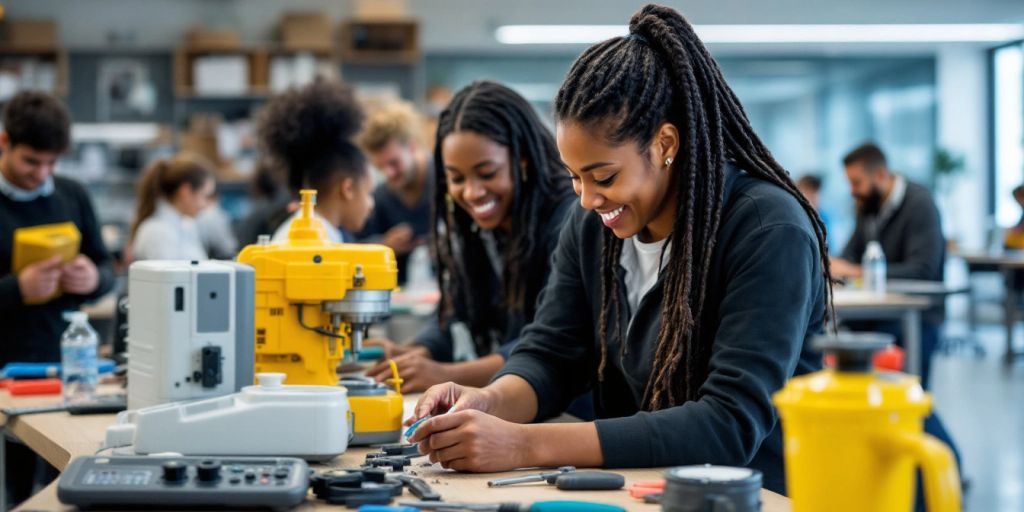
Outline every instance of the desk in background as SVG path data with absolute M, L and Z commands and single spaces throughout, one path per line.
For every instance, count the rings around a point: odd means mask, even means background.
M 1014 347 L 1014 328 L 1019 318 L 1018 312 L 1022 290 L 1018 288 L 1015 275 L 1020 272 L 1024 272 L 1024 252 L 1013 251 L 998 253 L 962 253 L 958 255 L 965 261 L 967 267 L 968 279 L 975 273 L 984 272 L 999 272 L 1003 277 L 1005 290 L 1003 302 L 1004 314 L 1004 322 L 1006 346 L 1004 354 L 1005 363 L 1012 364 L 1018 356 L 1024 355 Z M 976 325 L 976 313 L 973 296 L 971 296 L 969 317 L 972 332 Z

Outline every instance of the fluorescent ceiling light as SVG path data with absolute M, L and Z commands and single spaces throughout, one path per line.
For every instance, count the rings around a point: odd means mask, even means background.
M 1024 24 L 805 24 L 801 25 L 696 25 L 695 30 L 705 43 L 725 44 L 734 43 L 932 43 L 957 42 L 1001 42 L 1024 38 Z M 502 44 L 588 44 L 628 34 L 628 27 L 621 25 L 507 25 L 497 28 L 495 38 Z

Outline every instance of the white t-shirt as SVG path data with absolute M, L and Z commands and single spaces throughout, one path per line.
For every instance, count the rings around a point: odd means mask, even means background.
M 134 260 L 205 260 L 209 257 L 203 246 L 195 220 L 184 216 L 168 203 L 161 200 L 158 204 L 154 213 L 140 224 L 132 243 L 132 255 Z
M 667 261 L 669 249 L 664 246 L 668 239 L 650 243 L 643 243 L 635 236 L 624 240 L 620 261 L 620 265 L 626 270 L 625 279 L 629 309 L 630 323 L 638 308 L 642 298 L 653 288 L 657 281 L 660 269 L 664 267 Z M 665 248 L 665 257 L 662 261 L 662 248 Z

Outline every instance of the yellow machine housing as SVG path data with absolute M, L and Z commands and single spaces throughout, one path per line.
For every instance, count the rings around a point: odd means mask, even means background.
M 945 512 L 961 511 L 960 483 L 954 456 L 946 445 L 923 431 L 923 421 L 931 409 L 931 397 L 923 391 L 916 377 L 895 373 L 877 373 L 870 371 L 873 352 L 888 345 L 892 338 L 869 333 L 842 333 L 839 338 L 818 339 L 819 348 L 836 355 L 836 367 L 792 379 L 773 399 L 780 412 L 784 439 L 787 490 L 792 502 L 792 512 L 863 512 L 904 512 L 912 509 L 915 492 L 914 469 L 919 466 L 922 471 L 927 510 Z
M 288 242 L 271 245 L 268 239 L 262 238 L 258 244 L 244 247 L 237 260 L 255 268 L 255 372 L 285 372 L 288 384 L 307 385 L 339 385 L 338 366 L 346 357 L 355 361 L 369 325 L 387 316 L 390 311 L 390 294 L 397 284 L 397 264 L 392 249 L 381 245 L 331 243 L 320 221 L 313 213 L 316 191 L 301 190 L 301 213 L 291 224 Z M 353 444 L 360 444 L 361 437 L 368 439 L 367 443 L 397 441 L 401 428 L 402 397 L 398 391 L 379 390 L 371 396 L 354 397 L 350 389 L 350 403 L 355 419 Z

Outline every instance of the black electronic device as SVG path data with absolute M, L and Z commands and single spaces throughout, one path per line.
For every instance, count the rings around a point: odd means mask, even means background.
M 305 499 L 309 486 L 309 469 L 305 461 L 295 458 L 144 456 L 89 456 L 76 458 L 60 476 L 57 492 L 60 502 L 82 508 L 230 508 L 266 508 L 282 510 L 297 506 Z

